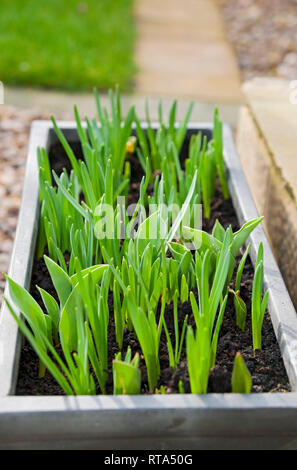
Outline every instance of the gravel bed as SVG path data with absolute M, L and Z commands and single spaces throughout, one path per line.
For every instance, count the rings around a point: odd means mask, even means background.
M 19 210 L 22 192 L 25 166 L 29 139 L 30 127 L 32 121 L 38 119 L 49 119 L 49 115 L 33 110 L 25 110 L 4 105 L 0 105 L 0 197 L 1 201 L 0 206 L 0 295 L 2 296 L 5 282 L 2 273 L 8 270 Z M 0 297 L 0 304 L 3 302 Z
M 226 22 L 226 26 L 229 39 L 234 47 L 242 74 L 244 80 L 250 79 L 256 76 L 273 76 L 293 80 L 297 80 L 297 0 L 216 0 L 219 4 Z

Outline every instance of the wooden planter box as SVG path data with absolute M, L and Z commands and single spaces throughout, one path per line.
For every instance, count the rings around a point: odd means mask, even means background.
M 2 308 L 0 322 L 0 449 L 149 449 L 275 449 L 284 448 L 297 449 L 297 316 L 291 301 L 262 226 L 258 226 L 250 236 L 251 247 L 250 254 L 254 265 L 259 242 L 263 242 L 265 254 L 264 279 L 265 286 L 270 291 L 268 308 L 292 389 L 291 393 L 270 393 L 243 395 L 238 394 L 114 396 L 81 396 L 77 397 L 45 396 L 14 396 L 21 346 L 21 337 L 16 324 L 4 304 Z M 29 289 L 39 218 L 39 193 L 36 148 L 41 145 L 48 150 L 58 140 L 49 121 L 35 121 L 32 126 L 22 203 L 9 273 L 9 277 Z M 229 189 L 240 224 L 259 216 L 254 203 L 237 155 L 230 128 L 224 124 L 224 156 L 228 174 Z M 57 123 L 71 143 L 78 140 L 75 123 L 69 122 Z M 190 133 L 199 130 L 211 135 L 212 123 L 191 123 L 188 127 Z M 5 295 L 9 297 L 7 289 Z

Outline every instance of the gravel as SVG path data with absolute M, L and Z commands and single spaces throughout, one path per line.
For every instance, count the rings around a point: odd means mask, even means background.
M 2 273 L 8 271 L 9 264 L 16 227 L 21 198 L 29 137 L 31 122 L 36 119 L 49 119 L 49 115 L 33 110 L 24 110 L 4 105 L 0 105 L 0 196 L 1 200 L 0 209 L 0 294 L 2 296 L 5 282 Z
M 297 0 L 217 0 L 226 21 L 227 32 L 230 40 L 234 47 L 243 79 L 247 80 L 257 76 L 273 76 L 292 80 L 297 78 Z

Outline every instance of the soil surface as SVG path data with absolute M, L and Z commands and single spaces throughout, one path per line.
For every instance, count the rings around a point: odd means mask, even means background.
M 262 350 L 254 352 L 252 346 L 251 313 L 251 296 L 253 276 L 253 267 L 248 257 L 243 273 L 240 292 L 243 299 L 247 305 L 247 315 L 246 328 L 243 333 L 236 325 L 232 294 L 229 296 L 218 343 L 216 365 L 210 372 L 208 389 L 209 393 L 231 392 L 231 378 L 234 359 L 236 352 L 240 351 L 252 376 L 253 387 L 251 392 L 286 392 L 290 390 L 289 384 L 277 341 L 273 329 L 269 315 L 266 311 L 263 325 Z M 56 383 L 52 376 L 47 372 L 44 378 L 38 378 L 38 358 L 29 344 L 25 342 L 22 349 L 16 395 L 64 395 L 63 391 Z M 180 363 L 176 371 L 169 367 L 169 361 L 165 333 L 163 332 L 161 338 L 159 355 L 160 359 L 161 373 L 158 387 L 163 385 L 167 393 L 179 393 L 178 384 L 181 379 L 186 392 L 190 394 L 190 386 L 187 367 L 185 342 L 183 346 Z M 211 220 L 203 219 L 203 229 L 210 232 L 217 218 L 225 228 L 231 224 L 234 231 L 239 228 L 237 218 L 231 200 L 223 200 L 218 186 L 215 196 L 212 201 Z M 43 259 L 34 263 L 32 275 L 31 292 L 42 307 L 42 302 L 35 286 L 39 286 L 56 296 Z M 113 300 L 111 294 L 109 298 L 110 320 L 108 328 L 109 368 L 109 377 L 107 383 L 107 392 L 112 394 L 112 360 L 118 351 L 115 336 L 115 329 L 113 315 Z M 125 331 L 124 337 L 123 356 L 130 344 L 133 356 L 138 351 L 141 358 L 142 386 L 142 394 L 150 393 L 147 386 L 147 378 L 144 360 L 137 340 L 131 332 Z M 132 203 L 137 201 L 142 170 L 137 160 L 132 159 L 131 166 L 133 175 L 129 199 Z M 190 302 L 178 305 L 180 332 L 186 315 L 188 315 L 188 324 L 195 325 Z M 63 152 L 60 154 L 60 149 L 58 145 L 50 154 L 53 161 L 52 165 L 58 173 L 63 169 Z M 170 335 L 174 338 L 173 306 L 169 305 L 166 309 L 165 316 Z M 230 287 L 234 287 L 233 279 Z M 59 153 L 61 158 L 57 160 Z

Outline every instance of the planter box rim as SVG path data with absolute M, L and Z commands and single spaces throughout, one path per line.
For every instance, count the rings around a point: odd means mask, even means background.
M 21 411 L 24 413 L 60 411 L 82 411 L 86 410 L 90 411 L 113 410 L 117 411 L 124 410 L 152 411 L 196 409 L 205 410 L 239 410 L 272 409 L 288 409 L 297 410 L 297 392 L 281 392 L 273 393 L 268 392 L 264 393 L 239 394 L 231 393 L 209 393 L 204 395 L 186 394 L 152 395 L 128 395 L 116 396 L 112 395 L 76 396 L 18 396 L 14 395 L 0 398 L 0 416 L 6 413 L 17 414 Z

